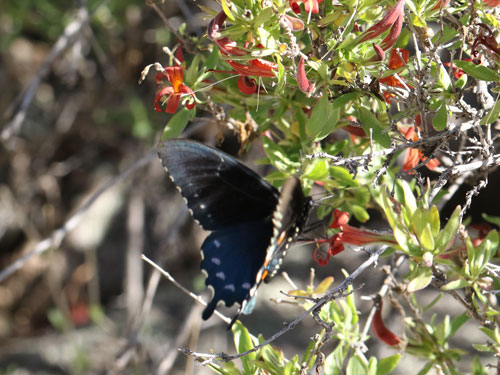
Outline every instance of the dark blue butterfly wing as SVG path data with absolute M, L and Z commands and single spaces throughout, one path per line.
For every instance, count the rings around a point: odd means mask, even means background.
M 203 260 L 202 267 L 207 274 L 206 285 L 213 289 L 214 295 L 203 313 L 203 319 L 209 319 L 220 300 L 229 306 L 239 302 L 242 312 L 249 313 L 253 304 L 248 301 L 253 300 L 257 289 L 261 282 L 269 280 L 278 269 L 289 243 L 301 229 L 309 208 L 309 199 L 304 197 L 298 178 L 293 178 L 286 182 L 280 195 L 277 190 L 254 172 L 230 156 L 216 149 L 189 140 L 168 140 L 160 146 L 159 155 L 171 178 L 178 187 L 194 217 L 204 229 L 212 231 L 202 245 Z
M 193 141 L 185 140 L 168 140 L 163 143 L 159 149 L 159 156 L 172 179 L 179 188 L 195 218 L 205 230 L 211 231 L 255 220 L 263 219 L 271 215 L 277 205 L 279 194 L 275 188 L 253 171 L 242 164 L 232 157 L 218 150 Z
M 221 230 L 214 231 L 207 237 L 202 246 L 203 256 L 201 267 L 207 274 L 206 285 L 213 287 L 213 297 L 203 313 L 203 319 L 207 319 L 211 316 L 219 301 L 224 301 L 227 306 L 231 306 L 236 302 L 241 304 L 247 299 L 250 290 L 254 287 L 257 274 L 264 262 L 268 245 L 272 234 L 272 223 L 270 219 L 251 222 Z

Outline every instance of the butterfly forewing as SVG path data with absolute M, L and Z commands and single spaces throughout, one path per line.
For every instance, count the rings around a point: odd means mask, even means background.
M 275 188 L 257 174 L 230 156 L 216 149 L 189 140 L 170 140 L 164 142 L 159 149 L 159 154 L 164 166 L 175 183 L 179 188 L 194 216 L 204 229 L 211 231 L 246 222 L 265 218 L 272 214 L 278 201 L 279 193 Z

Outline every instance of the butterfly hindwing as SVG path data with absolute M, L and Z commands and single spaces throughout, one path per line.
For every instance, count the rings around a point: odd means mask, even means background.
M 279 193 L 275 188 L 253 171 L 232 157 L 218 150 L 193 141 L 185 140 L 168 140 L 163 143 L 159 150 L 159 156 L 172 179 L 179 188 L 194 216 L 204 229 L 211 231 L 246 222 L 265 218 L 272 214 L 278 201 Z
M 207 274 L 206 285 L 213 287 L 213 297 L 203 313 L 204 320 L 210 317 L 217 305 L 218 301 L 224 301 L 227 306 L 232 306 L 235 302 L 241 305 L 248 296 L 250 289 L 254 286 L 257 274 L 265 260 L 265 251 L 268 246 L 272 232 L 272 223 L 270 219 L 251 222 L 212 232 L 206 239 L 202 245 L 203 257 L 201 267 Z

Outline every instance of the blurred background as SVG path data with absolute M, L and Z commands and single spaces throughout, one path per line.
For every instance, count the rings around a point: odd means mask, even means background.
M 0 157 L 0 272 L 5 272 L 14 261 L 37 251 L 44 254 L 33 256 L 0 282 L 0 374 L 206 374 L 210 372 L 178 352 L 177 347 L 187 347 L 196 351 L 234 352 L 231 335 L 224 323 L 214 316 L 208 322 L 201 322 L 201 307 L 141 260 L 142 252 L 159 263 L 180 283 L 196 293 L 204 292 L 203 277 L 199 269 L 199 248 L 206 235 L 193 221 L 176 189 L 169 181 L 154 150 L 169 116 L 152 110 L 155 93 L 154 73 L 138 85 L 141 69 L 154 62 L 169 64 L 161 46 L 174 47 L 177 42 L 158 14 L 163 14 L 173 28 L 178 28 L 185 22 L 187 34 L 203 35 L 208 21 L 199 11 L 198 4 L 218 9 L 216 2 L 175 0 L 153 3 L 144 0 L 72 1 L 1 0 L 0 5 L 0 111 L 2 115 Z M 272 301 L 281 298 L 280 292 L 294 289 L 280 275 L 273 282 L 260 288 L 256 312 L 242 319 L 252 333 L 270 336 L 303 311 L 298 307 Z M 301 289 L 307 285 L 313 264 L 311 247 L 296 245 L 288 254 L 283 268 Z M 312 318 L 275 342 L 289 356 L 303 352 L 317 328 Z M 345 251 L 327 266 L 316 270 L 316 281 L 330 275 L 342 281 L 342 268 L 352 271 L 367 258 L 366 253 Z M 215 130 L 208 119 L 196 118 L 190 135 L 207 143 L 215 143 Z M 370 287 L 379 285 L 384 276 L 379 267 L 367 271 L 358 285 L 363 285 L 363 295 L 377 292 Z M 387 325 L 400 335 L 402 325 L 400 316 L 395 312 Z M 394 354 L 370 340 L 370 354 Z M 361 313 L 370 311 L 371 301 L 359 302 Z M 260 151 L 257 146 L 245 158 L 253 161 Z M 471 326 L 464 334 L 469 337 L 481 334 Z M 447 299 L 443 304 L 443 312 L 455 303 Z M 412 366 L 411 358 L 405 358 L 405 366 Z

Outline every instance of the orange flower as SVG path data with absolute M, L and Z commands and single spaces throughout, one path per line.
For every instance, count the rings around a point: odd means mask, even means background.
M 426 161 L 428 158 L 424 156 L 421 150 L 413 148 L 408 148 L 403 164 L 403 170 L 408 171 L 414 168 L 422 161 Z M 414 141 L 418 141 L 418 136 L 413 125 L 405 131 L 404 136 L 407 140 Z M 436 159 L 431 159 L 424 165 L 430 170 L 434 170 L 441 163 Z M 408 173 L 413 175 L 414 170 Z
M 155 98 L 154 107 L 157 112 L 162 112 L 161 105 L 165 103 L 160 102 L 162 98 L 166 97 L 166 107 L 165 112 L 170 113 L 175 113 L 180 103 L 181 96 L 186 95 L 192 96 L 185 103 L 186 108 L 190 109 L 194 108 L 195 102 L 195 98 L 193 90 L 183 84 L 183 68 L 180 66 L 176 66 L 172 67 L 166 67 L 164 71 L 156 74 L 156 84 L 162 84 L 165 80 L 171 83 L 171 86 L 164 87 L 158 91 Z

